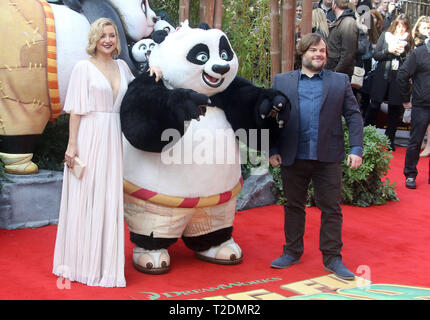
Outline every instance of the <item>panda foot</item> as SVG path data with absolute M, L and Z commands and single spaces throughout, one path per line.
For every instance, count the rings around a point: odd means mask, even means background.
M 34 174 L 38 173 L 38 168 L 36 164 L 31 161 L 33 155 L 32 153 L 24 154 L 16 154 L 0 153 L 0 158 L 3 162 L 5 166 L 5 172 L 11 174 L 16 174 L 23 175 Z
M 154 274 L 162 274 L 168 272 L 170 269 L 170 257 L 168 253 L 167 249 L 153 250 L 146 250 L 142 248 L 136 246 L 133 250 L 133 266 L 139 271 L 143 273 Z
M 220 246 L 212 247 L 205 251 L 200 252 L 196 252 L 196 257 L 204 261 L 216 264 L 227 265 L 232 265 L 239 264 L 242 260 L 243 257 L 241 248 L 236 244 L 232 237 L 230 239 L 219 245 Z

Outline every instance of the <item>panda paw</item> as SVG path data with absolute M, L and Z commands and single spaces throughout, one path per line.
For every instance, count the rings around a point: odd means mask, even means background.
M 193 119 L 200 120 L 199 117 L 203 115 L 204 116 L 206 112 L 206 106 L 211 103 L 209 97 L 203 94 L 194 91 L 189 89 L 175 89 L 172 91 L 176 91 L 177 95 L 173 94 L 175 102 L 172 102 L 174 106 L 172 109 L 175 114 L 178 121 L 189 121 Z
M 278 94 L 271 98 L 265 98 L 262 102 L 258 108 L 259 115 L 262 119 L 271 118 L 275 118 L 280 128 L 282 128 L 288 121 L 290 113 L 290 108 L 288 99 L 284 95 Z

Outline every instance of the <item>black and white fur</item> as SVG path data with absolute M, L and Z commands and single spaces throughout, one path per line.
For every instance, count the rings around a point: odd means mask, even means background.
M 158 66 L 163 74 L 163 80 L 156 83 L 147 73 L 138 76 L 130 85 L 121 105 L 121 124 L 124 136 L 124 178 L 141 187 L 164 194 L 181 197 L 205 197 L 231 190 L 238 181 L 241 175 L 240 163 L 220 165 L 176 164 L 170 165 L 160 162 L 160 155 L 181 146 L 187 135 L 204 130 L 214 131 L 219 129 L 232 132 L 238 129 L 277 129 L 279 124 L 272 115 L 286 124 L 289 118 L 290 104 L 286 97 L 277 90 L 260 88 L 243 78 L 237 77 L 238 63 L 237 57 L 224 33 L 218 29 L 202 30 L 193 29 L 183 25 L 179 30 L 168 35 L 155 34 L 156 41 L 160 43 L 151 54 L 150 65 Z M 182 237 L 186 245 L 193 250 L 202 251 L 218 245 L 232 238 L 232 226 L 196 237 Z M 155 250 L 169 247 L 177 238 L 157 238 L 152 235 L 141 235 L 131 232 L 131 239 L 137 246 L 149 250 Z M 176 138 L 165 141 L 161 139 L 164 131 L 173 129 L 180 133 Z M 237 141 L 233 138 L 233 152 L 238 153 Z M 274 112 L 272 106 L 276 107 L 280 112 Z

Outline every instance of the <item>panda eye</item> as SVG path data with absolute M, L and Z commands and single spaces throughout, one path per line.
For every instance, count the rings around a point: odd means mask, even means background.
M 205 63 L 209 60 L 208 54 L 205 52 L 201 52 L 197 54 L 196 57 L 197 60 L 202 62 Z
M 192 47 L 186 56 L 187 60 L 194 64 L 203 65 L 208 61 L 210 57 L 209 50 L 208 46 L 202 43 L 199 43 Z
M 233 59 L 234 55 L 234 53 L 228 41 L 225 36 L 223 36 L 220 38 L 219 47 L 219 52 L 220 56 L 223 60 L 230 61 Z
M 146 49 L 146 45 L 145 44 L 141 44 L 139 47 L 139 49 L 147 50 Z
M 150 49 L 154 48 L 155 44 L 151 43 L 149 46 Z

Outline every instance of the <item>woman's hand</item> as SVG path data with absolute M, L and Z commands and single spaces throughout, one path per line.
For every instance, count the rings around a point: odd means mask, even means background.
M 67 147 L 67 149 L 65 153 L 65 162 L 66 164 L 69 168 L 73 168 L 74 164 L 74 157 L 77 156 L 77 148 L 75 144 L 71 143 L 69 143 Z
M 162 77 L 162 73 L 161 69 L 157 66 L 150 66 L 149 69 L 149 76 L 152 77 L 155 73 L 156 78 L 155 81 L 158 82 Z

